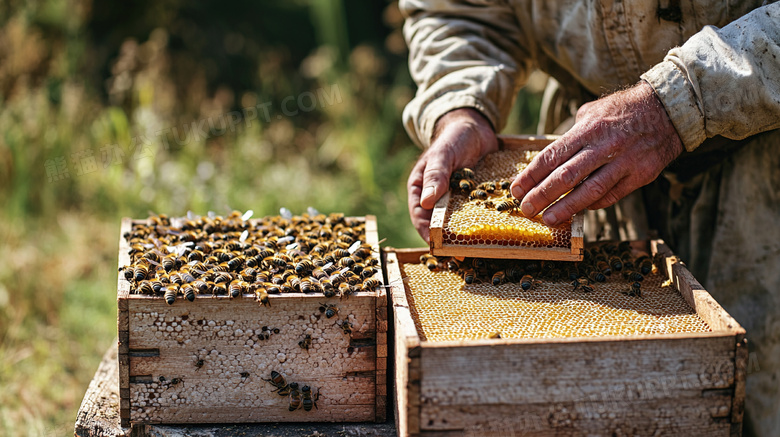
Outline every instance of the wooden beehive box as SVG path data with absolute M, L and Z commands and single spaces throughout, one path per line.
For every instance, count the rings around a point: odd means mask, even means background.
M 432 255 L 441 256 L 577 261 L 582 260 L 584 214 L 576 214 L 570 221 L 555 228 L 549 228 L 541 222 L 541 216 L 529 220 L 517 212 L 498 212 L 495 207 L 484 207 L 485 202 L 478 200 L 469 201 L 468 194 L 449 191 L 435 204 L 430 223 L 430 247 Z M 518 165 L 526 165 L 535 153 L 543 149 L 555 140 L 557 136 L 499 136 L 500 150 L 484 158 L 475 168 L 477 184 L 488 181 L 505 180 L 512 181 L 518 173 Z M 509 231 L 506 235 L 491 237 L 491 231 L 476 231 L 472 228 L 483 224 L 515 226 L 529 226 L 545 233 L 541 241 L 531 241 L 525 238 L 514 239 Z M 494 204 L 503 199 L 498 190 L 487 199 Z
M 259 422 L 347 422 L 384 421 L 386 413 L 387 311 L 386 287 L 380 286 L 373 291 L 360 291 L 346 298 L 324 298 L 322 293 L 292 293 L 269 295 L 270 306 L 262 306 L 249 294 L 233 299 L 227 296 L 198 295 L 193 302 L 178 297 L 172 306 L 160 297 L 130 293 L 130 283 L 120 275 L 118 283 L 118 313 L 120 412 L 122 427 L 134 423 L 236 423 Z M 290 397 L 277 395 L 269 380 L 273 370 L 282 374 L 287 381 L 310 386 L 313 394 L 320 393 L 314 409 L 289 411 Z M 352 219 L 365 221 L 366 241 L 379 256 L 376 221 L 373 216 Z M 130 264 L 127 241 L 120 237 L 119 266 Z M 328 319 L 320 311 L 323 302 L 337 305 L 338 315 Z M 135 223 L 145 223 L 123 218 L 120 235 L 125 235 Z M 339 324 L 346 319 L 352 323 L 352 335 L 345 334 Z M 307 333 L 313 339 L 307 351 L 298 345 Z M 382 281 L 381 264 L 373 278 Z M 270 338 L 261 340 L 259 335 L 270 332 Z
M 391 293 L 394 333 L 396 419 L 399 435 L 549 436 L 556 435 L 740 435 L 743 416 L 747 352 L 745 331 L 701 286 L 661 241 L 652 241 L 652 251 L 664 254 L 662 275 L 668 276 L 673 284 L 667 293 L 678 293 L 709 328 L 710 332 L 546 338 L 511 338 L 450 341 L 429 341 L 418 327 L 416 303 L 408 288 L 413 281 L 403 267 L 407 263 L 416 263 L 425 250 L 405 249 L 385 252 L 387 279 Z M 476 311 L 467 299 L 463 304 L 463 312 Z M 493 299 L 496 309 L 502 303 Z

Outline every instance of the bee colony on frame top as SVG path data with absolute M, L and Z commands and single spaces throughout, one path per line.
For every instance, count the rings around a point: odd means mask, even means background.
M 512 179 L 529 164 L 538 151 L 504 150 L 487 155 L 474 170 L 466 168 L 455 171 L 450 180 L 451 195 L 444 224 L 442 239 L 445 244 L 517 246 L 538 248 L 571 247 L 571 219 L 555 227 L 550 227 L 543 223 L 541 213 L 533 217 L 525 217 L 520 209 L 519 201 L 511 195 L 509 189 Z
M 415 325 L 423 340 L 434 341 L 500 338 L 542 338 L 708 332 L 710 328 L 685 301 L 675 288 L 664 283 L 665 276 L 656 273 L 655 262 L 646 255 L 633 253 L 628 242 L 593 247 L 585 251 L 583 262 L 573 262 L 466 258 L 461 260 L 424 254 L 419 263 L 403 263 L 401 273 L 406 279 L 408 300 Z
M 146 224 L 134 224 L 132 230 L 123 236 L 129 242 L 131 265 L 120 267 L 131 286 L 131 293 L 164 297 L 169 305 L 181 297 L 193 302 L 197 295 L 240 297 L 248 294 L 264 305 L 270 305 L 267 295 L 286 293 L 322 293 L 324 297 L 347 296 L 362 291 L 374 291 L 379 281 L 373 278 L 379 271 L 375 249 L 365 242 L 365 222 L 339 214 L 324 215 L 313 210 L 301 216 L 294 216 L 283 208 L 282 215 L 250 220 L 252 211 L 242 214 L 236 210 L 226 217 L 210 214 L 204 217 L 170 218 L 164 215 L 152 215 Z

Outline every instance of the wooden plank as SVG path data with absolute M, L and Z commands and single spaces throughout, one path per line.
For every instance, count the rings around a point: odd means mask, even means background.
M 729 396 L 722 395 L 703 398 L 663 399 L 634 399 L 618 392 L 607 392 L 603 400 L 551 403 L 539 403 L 518 405 L 498 404 L 489 406 L 479 405 L 439 406 L 426 411 L 422 436 L 441 435 L 437 433 L 486 437 L 491 436 L 580 436 L 585 435 L 604 436 L 654 436 L 663 435 L 728 436 L 730 424 L 717 415 L 728 410 Z
M 693 276 L 682 261 L 672 253 L 671 249 L 661 240 L 652 240 L 651 245 L 652 254 L 660 253 L 665 256 L 665 273 L 686 301 L 711 328 L 716 331 L 725 331 L 737 335 L 746 333 L 741 325 L 726 312 Z
M 530 150 L 543 150 L 548 145 L 561 137 L 557 135 L 498 135 L 499 149 L 503 150 L 508 149 L 513 149 L 524 148 Z
M 414 325 L 406 296 L 405 287 L 401 273 L 397 253 L 390 251 L 384 251 L 389 291 L 392 304 L 395 354 L 394 368 L 395 412 L 396 425 L 399 435 L 413 435 L 419 433 L 419 367 L 419 350 L 420 340 Z
M 130 290 L 130 283 L 125 279 L 123 274 L 119 272 L 117 286 L 117 321 L 118 349 L 117 360 L 119 368 L 119 373 L 118 380 L 121 393 L 127 393 L 129 390 L 129 316 L 128 299 Z M 123 237 L 132 230 L 132 219 L 126 217 L 121 220 L 118 259 L 118 269 L 130 265 L 131 261 L 129 253 L 129 242 Z M 130 422 L 129 412 L 131 408 L 129 397 L 123 396 L 120 399 L 120 407 L 121 425 L 124 427 L 130 427 Z
M 429 241 L 431 252 L 438 252 L 443 249 L 443 231 L 446 213 L 450 198 L 450 191 L 448 190 L 436 203 L 433 210 L 429 227 Z
M 432 252 L 437 256 L 444 256 L 467 257 L 516 259 L 552 260 L 559 261 L 581 261 L 582 257 L 581 253 L 578 249 L 576 253 L 572 253 L 572 249 L 562 248 L 548 248 L 543 250 L 526 248 L 510 248 L 502 246 L 482 245 L 457 246 L 451 245 L 440 245 Z
M 747 374 L 748 352 L 748 341 L 742 333 L 736 336 L 735 369 L 735 384 L 733 396 L 731 422 L 732 424 L 731 435 L 741 435 L 744 417 L 745 397 L 745 387 Z
M 121 427 L 119 411 L 118 360 L 118 352 L 116 344 L 106 351 L 95 375 L 90 383 L 77 414 L 74 433 L 79 437 L 129 436 L 131 431 L 128 427 Z

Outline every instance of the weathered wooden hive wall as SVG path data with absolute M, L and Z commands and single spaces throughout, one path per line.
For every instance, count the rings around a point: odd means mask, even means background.
M 321 293 L 294 293 L 269 295 L 269 306 L 260 305 L 251 293 L 238 297 L 199 295 L 191 302 L 179 297 L 172 306 L 160 297 L 130 294 L 130 284 L 120 277 L 118 288 L 118 312 L 120 380 L 120 410 L 123 426 L 133 423 L 209 423 L 341 421 L 348 422 L 384 420 L 386 407 L 387 314 L 385 288 L 381 286 L 372 291 L 360 291 L 346 297 L 326 299 Z M 272 371 L 280 373 L 288 383 L 297 383 L 299 387 L 309 386 L 317 404 L 309 412 L 300 407 L 290 412 L 291 396 L 277 394 L 270 380 Z M 367 217 L 368 242 L 377 246 L 375 218 Z M 130 264 L 125 241 L 120 244 L 120 266 Z M 329 318 L 322 310 L 323 304 L 333 305 L 337 313 Z M 306 350 L 298 344 L 309 335 L 312 344 Z M 133 222 L 124 220 L 121 234 L 128 231 Z M 342 325 L 347 320 L 351 326 L 351 333 L 346 333 Z

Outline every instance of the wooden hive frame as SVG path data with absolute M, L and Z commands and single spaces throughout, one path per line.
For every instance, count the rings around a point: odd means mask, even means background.
M 249 295 L 234 299 L 224 296 L 197 296 L 193 303 L 180 299 L 170 306 L 160 297 L 130 294 L 130 284 L 119 274 L 117 288 L 119 385 L 121 426 L 127 427 L 134 423 L 238 423 L 261 422 L 346 422 L 385 421 L 387 408 L 387 287 L 381 286 L 373 292 L 360 291 L 343 300 L 326 299 L 322 295 L 286 294 L 269 296 L 271 307 L 262 307 Z M 286 338 L 289 344 L 268 340 L 250 345 L 251 329 L 258 330 L 261 325 L 273 326 L 282 312 L 293 326 L 308 323 L 318 327 L 313 338 L 337 352 L 304 351 L 296 345 L 302 331 L 280 332 L 279 340 Z M 273 387 L 262 378 L 270 379 L 270 370 L 281 371 L 289 381 L 321 390 L 316 409 L 289 412 L 287 398 L 272 393 Z M 356 327 L 348 338 L 337 326 L 317 325 L 329 320 L 316 314 L 321 302 L 337 303 L 341 318 L 348 316 Z M 147 223 L 126 218 L 121 223 L 118 266 L 130 265 L 128 242 L 122 237 L 136 223 Z M 365 216 L 366 241 L 378 255 L 379 247 L 376 217 Z M 200 334 L 209 333 L 209 337 L 177 339 L 177 332 L 195 328 L 200 324 Z M 285 352 L 286 360 L 262 368 L 260 361 L 278 356 Z M 296 366 L 296 357 L 305 359 L 311 366 Z M 384 281 L 381 267 L 374 278 Z M 205 366 L 196 367 L 198 357 L 204 359 Z M 150 332 L 155 324 L 164 328 Z M 172 385 L 173 377 L 182 382 Z
M 432 213 L 430 225 L 430 248 L 432 255 L 441 256 L 524 259 L 571 261 L 578 261 L 582 260 L 584 214 L 580 213 L 572 217 L 571 242 L 570 248 L 547 248 L 515 247 L 482 244 L 476 245 L 455 244 L 444 241 L 444 233 L 451 196 L 449 190 L 436 204 Z M 541 150 L 558 138 L 557 136 L 499 135 L 499 150 Z
M 528 436 L 569 435 L 740 435 L 743 420 L 746 368 L 748 353 L 744 329 L 710 296 L 661 240 L 651 241 L 652 254 L 661 253 L 665 258 L 665 273 L 685 300 L 710 327 L 712 332 L 671 334 L 540 339 L 502 339 L 434 342 L 422 341 L 415 326 L 401 271 L 402 263 L 417 263 L 424 249 L 403 249 L 384 253 L 392 304 L 395 348 L 395 414 L 399 435 L 469 435 L 494 436 L 523 434 Z

